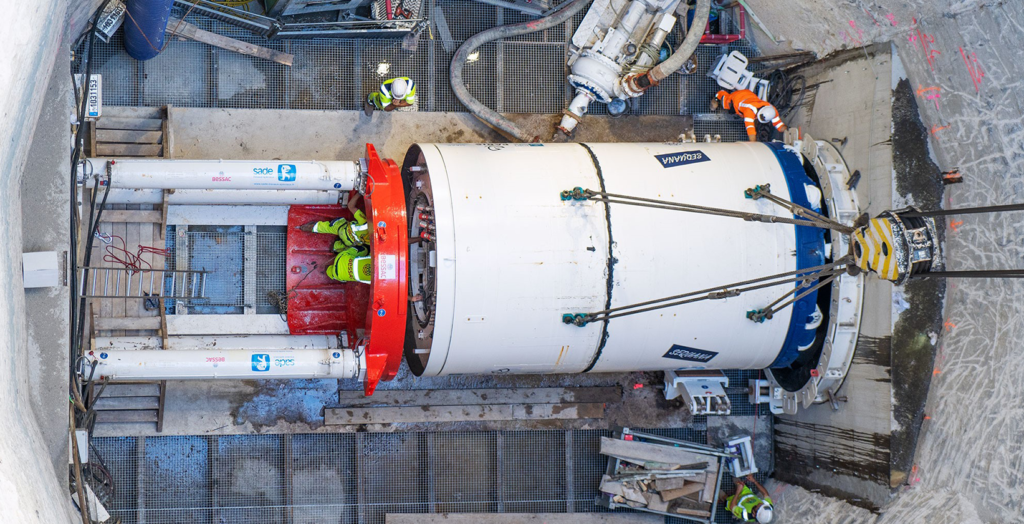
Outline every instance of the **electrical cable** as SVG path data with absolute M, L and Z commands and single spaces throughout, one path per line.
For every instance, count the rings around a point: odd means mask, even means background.
M 802 104 L 806 94 L 806 79 L 804 75 L 789 76 L 783 70 L 774 70 L 769 78 L 770 88 L 767 102 L 771 103 L 776 109 L 780 117 L 788 128 L 790 118 L 796 110 Z M 771 125 L 758 123 L 758 141 L 771 141 L 776 131 Z M 794 94 L 797 98 L 795 102 L 793 100 Z
M 170 255 L 170 249 L 161 249 L 150 246 L 140 245 L 135 253 L 128 252 L 125 238 L 115 235 L 110 235 L 111 243 L 105 247 L 105 254 L 102 260 L 105 262 L 119 264 L 127 269 L 135 271 L 146 271 L 152 269 L 152 264 L 142 257 L 146 254 L 154 254 L 160 256 L 166 257 Z M 112 243 L 115 239 L 121 243 L 120 248 Z

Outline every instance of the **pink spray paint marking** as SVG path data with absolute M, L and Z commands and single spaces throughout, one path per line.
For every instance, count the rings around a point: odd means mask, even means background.
M 941 88 L 933 86 L 933 87 L 924 88 L 919 83 L 919 87 L 916 92 L 918 96 L 921 96 L 929 100 L 933 100 L 937 111 L 939 108 L 939 103 L 938 101 L 941 97 Z
M 894 27 L 898 25 L 898 23 L 894 14 L 889 12 L 886 16 L 886 18 L 890 23 Z
M 849 19 L 849 24 L 852 30 L 856 31 L 857 35 L 856 41 L 859 45 L 863 45 L 864 38 L 863 40 L 864 35 L 863 31 L 858 28 L 855 21 Z
M 971 52 L 969 57 L 961 47 L 959 49 L 966 67 L 974 85 L 976 92 L 980 92 L 980 87 L 982 79 L 985 75 L 978 61 L 975 53 Z
M 930 68 L 934 73 L 934 64 L 935 58 L 942 53 L 931 47 L 936 42 L 933 36 L 922 32 L 917 26 L 917 21 L 914 17 L 913 22 L 915 27 L 914 32 L 908 38 L 909 42 L 914 43 L 921 47 L 923 53 Z
M 881 26 L 874 15 L 865 7 L 863 10 L 872 20 L 875 26 Z

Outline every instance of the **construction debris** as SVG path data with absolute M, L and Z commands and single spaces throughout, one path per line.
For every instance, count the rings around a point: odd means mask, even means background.
M 599 487 L 603 495 L 600 503 L 611 508 L 626 506 L 638 510 L 688 518 L 708 523 L 713 519 L 715 499 L 722 473 L 723 461 L 729 455 L 712 449 L 624 429 L 619 438 L 601 438 L 601 453 L 610 457 L 609 465 Z

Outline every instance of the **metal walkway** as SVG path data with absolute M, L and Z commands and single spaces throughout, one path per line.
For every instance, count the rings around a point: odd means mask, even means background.
M 269 41 L 228 24 L 192 13 L 187 20 L 200 28 L 295 55 L 292 67 L 227 51 L 196 42 L 171 39 L 160 56 L 146 62 L 137 62 L 126 54 L 120 32 L 108 44 L 97 43 L 93 73 L 103 74 L 103 100 L 106 105 L 242 108 L 334 110 L 361 110 L 365 95 L 386 78 L 401 75 L 415 79 L 418 86 L 418 111 L 465 112 L 449 85 L 448 74 L 452 53 L 445 52 L 439 36 L 425 31 L 415 54 L 401 49 L 401 39 L 332 39 Z M 465 77 L 470 91 L 483 103 L 500 112 L 559 114 L 573 96 L 565 80 L 568 41 L 585 11 L 560 27 L 483 46 L 465 67 Z M 703 45 L 697 50 L 698 68 L 692 75 L 673 75 L 640 99 L 638 115 L 694 115 L 696 134 L 720 134 L 725 142 L 745 138 L 742 124 L 725 113 L 709 114 L 708 105 L 719 87 L 705 74 L 717 56 L 735 49 L 754 57 L 756 52 L 745 40 L 724 46 Z M 473 34 L 494 26 L 528 20 L 523 13 L 465 0 L 428 0 L 427 10 L 442 9 L 450 26 L 456 47 Z M 591 114 L 606 114 L 603 104 L 593 104 Z M 176 17 L 185 13 L 176 7 Z
M 594 504 L 608 458 L 599 454 L 600 438 L 611 433 L 599 430 L 539 431 L 192 436 L 95 438 L 93 454 L 101 458 L 116 487 L 112 490 L 96 489 L 111 514 L 125 524 L 208 524 L 257 522 L 299 524 L 383 524 L 387 513 L 435 513 L 458 512 L 492 513 L 574 512 L 585 513 L 608 511 Z M 690 428 L 650 431 L 668 437 L 704 443 L 707 426 L 705 417 L 696 417 Z M 720 508 L 718 522 L 727 523 L 731 517 Z M 727 473 L 723 485 L 732 485 Z M 99 467 L 92 474 L 104 476 Z M 668 522 L 687 522 L 669 518 Z

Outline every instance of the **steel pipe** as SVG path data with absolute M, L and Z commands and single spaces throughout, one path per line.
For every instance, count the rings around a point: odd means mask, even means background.
M 339 345 L 337 336 L 321 335 L 248 335 L 226 336 L 173 335 L 168 337 L 166 348 L 161 337 L 132 336 L 120 337 L 96 337 L 93 347 L 97 350 L 108 348 L 112 350 L 168 350 L 181 351 L 246 349 L 251 350 L 274 350 L 337 349 Z
M 357 164 L 351 161 L 302 161 L 204 160 L 126 159 L 91 158 L 84 160 L 79 172 L 85 174 L 79 182 L 83 184 L 90 173 L 101 177 L 101 183 L 109 183 L 111 188 L 145 189 L 260 190 L 324 190 L 347 191 L 355 188 L 359 172 Z M 104 175 L 109 171 L 110 179 L 106 181 Z
M 340 191 L 288 190 L 268 190 L 218 189 L 207 190 L 199 189 L 180 189 L 168 194 L 168 203 L 172 205 L 330 205 L 339 203 L 341 196 Z M 164 189 L 136 189 L 112 188 L 109 192 L 107 204 L 153 204 L 158 205 L 163 203 Z
M 225 379 L 339 379 L 362 378 L 365 368 L 365 357 L 349 349 L 253 350 L 244 349 L 230 350 L 108 350 L 99 349 L 88 352 L 83 362 L 83 373 L 89 374 L 92 365 L 96 365 L 95 376 L 116 380 L 202 380 Z

